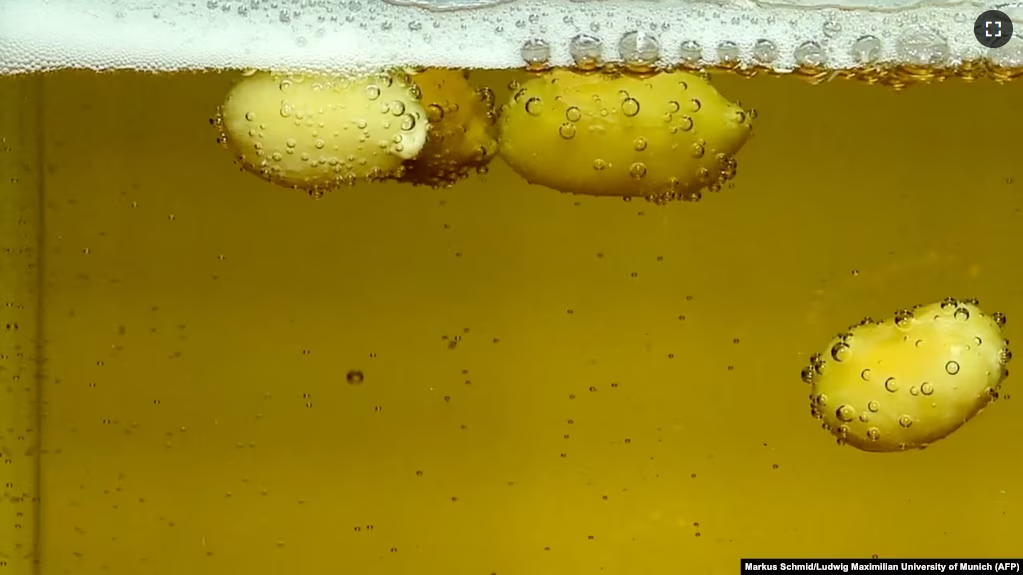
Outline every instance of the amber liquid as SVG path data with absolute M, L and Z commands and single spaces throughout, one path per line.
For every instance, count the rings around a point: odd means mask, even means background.
M 952 81 L 898 91 L 842 79 L 814 87 L 801 79 L 713 75 L 718 90 L 760 113 L 733 185 L 694 204 L 570 196 L 527 184 L 502 163 L 447 190 L 378 183 L 340 190 L 317 200 L 238 171 L 208 123 L 235 74 L 67 74 L 0 80 L 5 208 L 0 214 L 4 269 L 5 319 L 22 318 L 0 341 L 0 449 L 6 489 L 0 503 L 0 559 L 12 573 L 73 574 L 644 575 L 736 573 L 741 557 L 991 557 L 1023 554 L 1022 407 L 1010 375 L 1001 399 L 955 434 L 923 451 L 872 455 L 837 445 L 812 417 L 800 369 L 838 332 L 863 318 L 951 296 L 978 298 L 986 311 L 1006 313 L 1010 340 L 1023 318 L 1022 272 L 1015 255 L 1022 237 L 1023 84 Z M 472 78 L 505 98 L 514 73 L 480 72 Z

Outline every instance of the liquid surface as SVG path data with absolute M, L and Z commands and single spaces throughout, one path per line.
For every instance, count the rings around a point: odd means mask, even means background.
M 1019 492 L 1021 409 L 1010 375 L 1001 399 L 960 430 L 924 451 L 873 455 L 837 445 L 809 414 L 800 370 L 836 333 L 861 319 L 953 296 L 973 298 L 1010 318 L 1004 334 L 1012 340 L 1023 312 L 1015 254 L 1021 211 L 1019 84 L 949 82 L 897 92 L 846 80 L 812 86 L 795 78 L 713 76 L 721 93 L 759 111 L 754 136 L 738 155 L 738 178 L 698 203 L 667 204 L 565 195 L 525 183 L 500 161 L 448 190 L 379 183 L 328 193 L 318 201 L 236 169 L 207 124 L 235 75 L 67 74 L 0 80 L 3 107 L 38 112 L 38 121 L 0 124 L 7 153 L 39 160 L 17 176 L 40 182 L 42 199 L 41 395 L 40 571 L 43 575 L 282 573 L 501 575 L 734 573 L 740 556 L 982 557 L 1020 555 L 1023 499 Z M 475 72 L 472 79 L 508 99 L 507 85 L 526 74 Z M 0 506 L 5 530 L 32 507 L 5 500 Z M 14 148 L 37 142 L 38 153 Z

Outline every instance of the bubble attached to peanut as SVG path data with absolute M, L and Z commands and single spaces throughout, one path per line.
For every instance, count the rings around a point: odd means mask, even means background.
M 429 127 L 426 144 L 415 158 L 407 162 L 402 181 L 435 186 L 452 184 L 475 170 L 482 171 L 497 153 L 498 144 L 493 92 L 487 88 L 476 88 L 469 82 L 466 72 L 452 69 L 432 68 L 415 75 L 413 79 L 421 92 L 421 103 L 426 111 Z
M 865 320 L 832 340 L 824 352 L 811 357 L 810 365 L 802 371 L 803 381 L 811 385 L 810 402 L 811 414 L 843 444 L 873 452 L 888 452 L 922 448 L 949 435 L 983 410 L 989 403 L 997 398 L 1011 355 L 1001 329 L 1005 322 L 1003 314 L 982 312 L 976 301 L 947 298 L 941 302 L 900 311 L 884 321 Z
M 222 132 L 222 141 L 233 151 L 243 168 L 277 184 L 317 192 L 346 184 L 401 176 L 404 161 L 416 157 L 426 143 L 428 127 L 426 112 L 419 102 L 418 90 L 403 72 L 384 72 L 361 77 L 297 75 L 256 72 L 244 76 L 229 92 L 215 122 Z
M 736 173 L 735 155 L 751 134 L 751 115 L 725 98 L 700 76 L 682 72 L 663 72 L 644 77 L 603 73 L 584 73 L 561 69 L 539 75 L 518 86 L 501 112 L 501 154 L 507 163 L 527 181 L 568 193 L 607 196 L 645 197 L 656 202 L 699 199 L 702 189 L 717 190 Z

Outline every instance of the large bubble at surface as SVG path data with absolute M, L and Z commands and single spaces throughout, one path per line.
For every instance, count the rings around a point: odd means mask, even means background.
M 832 340 L 824 353 L 814 355 L 802 375 L 804 382 L 811 384 L 810 411 L 839 441 L 865 451 L 886 452 L 922 448 L 949 435 L 983 410 L 998 394 L 1011 355 L 1001 331 L 1006 319 L 1000 314 L 985 315 L 974 300 L 957 301 L 949 298 L 941 302 L 897 312 L 893 317 L 879 322 L 865 320 Z
M 510 101 L 503 107 L 499 123 L 501 130 L 501 155 L 512 168 L 530 182 L 568 193 L 607 196 L 641 196 L 658 202 L 676 199 L 698 200 L 702 189 L 717 190 L 736 173 L 735 155 L 751 133 L 751 115 L 722 96 L 703 77 L 683 72 L 664 72 L 651 75 L 614 74 L 599 72 L 586 73 L 560 69 L 537 76 L 514 88 Z

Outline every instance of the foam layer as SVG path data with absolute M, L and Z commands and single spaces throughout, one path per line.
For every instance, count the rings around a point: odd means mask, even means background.
M 5 0 L 0 3 L 0 74 L 71 68 L 165 71 L 196 69 L 251 68 L 305 72 L 353 72 L 397 65 L 492 68 L 522 67 L 527 61 L 565 67 L 596 52 L 602 61 L 653 60 L 660 65 L 678 64 L 709 65 L 733 62 L 788 71 L 802 64 L 847 69 L 877 62 L 943 66 L 984 58 L 1003 66 L 1023 66 L 1023 40 L 992 51 L 981 46 L 974 37 L 973 22 L 988 5 L 950 0 L 729 0 L 715 3 L 679 0 L 578 2 L 571 0 L 520 0 L 461 10 L 451 8 L 481 4 L 470 0 L 392 0 L 391 4 L 376 0 L 52 0 Z M 818 6 L 845 6 L 845 10 Z

